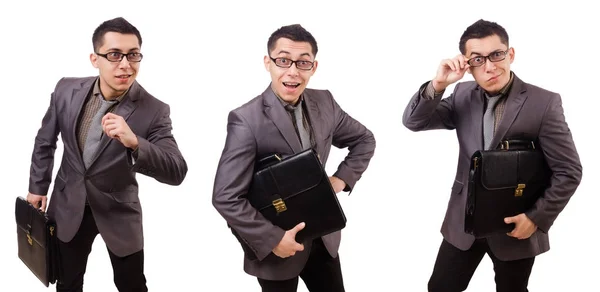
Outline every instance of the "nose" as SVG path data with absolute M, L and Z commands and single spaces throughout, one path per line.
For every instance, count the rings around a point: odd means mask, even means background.
M 290 76 L 297 76 L 299 71 L 297 68 L 295 62 L 291 67 L 287 69 L 287 74 Z
M 119 61 L 119 68 L 128 68 L 130 67 L 130 63 L 127 58 L 126 55 L 125 57 L 124 55 L 122 59 L 120 63 Z
M 496 68 L 495 63 L 489 60 L 489 58 L 486 58 L 484 64 L 486 72 L 491 72 L 495 70 Z

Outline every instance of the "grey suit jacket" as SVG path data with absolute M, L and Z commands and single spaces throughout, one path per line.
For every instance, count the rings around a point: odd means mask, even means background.
M 305 243 L 305 250 L 285 259 L 280 258 L 271 252 L 283 237 L 285 230 L 275 226 L 262 216 L 244 197 L 247 192 L 253 176 L 255 162 L 269 154 L 278 153 L 288 155 L 302 151 L 301 145 L 291 120 L 278 98 L 269 86 L 263 93 L 242 106 L 230 112 L 228 117 L 227 136 L 216 174 L 212 201 L 214 206 L 227 222 L 246 242 L 256 255 L 257 260 L 251 260 L 245 257 L 244 269 L 248 274 L 269 280 L 282 280 L 292 278 L 299 274 L 307 260 L 311 247 L 311 243 Z M 333 175 L 343 180 L 347 185 L 345 191 L 351 191 L 367 167 L 375 149 L 376 144 L 373 134 L 364 126 L 342 110 L 328 90 L 305 89 L 303 95 L 314 132 L 317 152 L 325 166 L 332 145 L 339 148 L 348 147 L 350 151 Z M 339 231 L 322 237 L 330 256 L 336 257 L 340 242 L 341 233 Z
M 89 168 L 85 169 L 76 134 L 77 122 L 85 100 L 93 87 L 96 76 L 85 78 L 64 78 L 60 80 L 51 96 L 50 104 L 37 134 L 33 151 L 29 185 L 29 192 L 40 195 L 46 195 L 50 185 L 57 139 L 59 132 L 64 146 L 63 157 L 55 181 L 47 213 L 57 221 L 57 237 L 64 242 L 69 242 L 77 232 L 83 217 L 86 195 L 99 231 L 110 250 L 118 256 L 125 256 L 141 250 L 143 246 L 142 211 L 138 196 L 138 185 L 136 179 L 136 172 L 152 177 L 161 182 L 172 185 L 179 185 L 187 174 L 187 165 L 179 150 L 171 131 L 170 109 L 168 105 L 153 97 L 135 81 L 124 100 L 117 107 L 113 113 L 123 117 L 133 132 L 137 135 L 139 143 L 137 158 L 133 164 L 131 152 L 119 142 L 104 135 L 94 159 Z
M 552 172 L 551 185 L 544 194 L 526 214 L 539 228 L 529 239 L 521 240 L 503 234 L 487 238 L 491 250 L 500 260 L 514 260 L 536 256 L 550 249 L 548 233 L 555 220 L 576 190 L 582 177 L 582 166 L 568 126 L 564 118 L 561 98 L 559 94 L 523 82 L 515 75 L 512 87 L 506 101 L 504 113 L 492 140 L 492 145 L 497 145 L 503 138 L 520 137 L 524 136 L 537 139 Z M 404 112 L 403 123 L 409 130 L 418 131 L 437 129 L 456 130 L 460 149 L 459 160 L 446 214 L 441 231 L 446 240 L 461 250 L 468 250 L 474 241 L 474 237 L 464 232 L 464 219 L 470 158 L 474 152 L 483 148 L 483 135 L 484 91 L 474 81 L 456 83 L 454 91 L 449 97 L 443 99 L 439 96 L 433 100 L 425 100 L 420 97 L 420 90 L 413 96 Z

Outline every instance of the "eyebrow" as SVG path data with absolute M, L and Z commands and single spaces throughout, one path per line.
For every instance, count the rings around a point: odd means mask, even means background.
M 110 48 L 106 51 L 111 52 L 119 52 L 123 53 L 123 51 L 121 49 L 117 48 Z M 131 52 L 135 51 L 139 51 L 141 49 L 139 48 L 133 48 L 129 49 L 128 53 Z
M 481 53 L 477 52 L 471 52 L 471 56 L 475 55 L 482 56 L 484 56 Z M 499 49 L 492 51 L 490 54 L 497 52 L 502 52 L 507 51 L 502 49 Z
M 278 55 L 283 53 L 286 54 L 292 54 L 289 52 L 284 50 L 280 50 L 278 53 Z M 310 53 L 302 53 L 300 56 L 300 57 L 305 56 L 312 57 Z

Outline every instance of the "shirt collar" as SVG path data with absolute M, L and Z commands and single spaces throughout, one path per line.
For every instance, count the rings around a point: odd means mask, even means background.
M 284 108 L 287 105 L 291 105 L 295 107 L 296 107 L 301 104 L 302 104 L 303 100 L 303 94 L 301 94 L 296 104 L 294 105 L 293 105 L 288 102 L 284 100 L 278 95 L 273 90 L 273 92 L 280 102 Z

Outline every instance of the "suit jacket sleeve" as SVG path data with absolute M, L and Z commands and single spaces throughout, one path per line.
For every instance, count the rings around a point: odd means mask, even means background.
M 423 97 L 424 91 L 430 82 L 425 82 L 413 96 L 405 109 L 403 116 L 403 123 L 405 127 L 412 131 L 418 131 L 438 129 L 446 129 L 451 130 L 455 128 L 455 123 L 453 118 L 454 112 L 454 97 L 460 85 L 460 83 L 456 85 L 454 91 L 449 97 L 442 99 L 442 94 L 437 95 L 432 99 L 427 99 Z
M 175 140 L 172 134 L 172 123 L 170 117 L 170 109 L 168 105 L 164 104 L 152 121 L 149 133 L 146 138 L 138 136 L 138 147 L 135 154 L 136 158 L 132 170 L 152 177 L 158 181 L 164 183 L 171 185 L 178 185 L 182 183 L 187 173 L 187 164 L 181 153 Z
M 51 96 L 49 106 L 42 120 L 41 126 L 36 136 L 31 161 L 29 184 L 28 191 L 33 194 L 40 195 L 47 195 L 51 179 L 54 163 L 54 156 L 57 145 L 58 135 L 60 131 L 56 109 L 57 90 L 60 80 Z
M 570 198 L 577 189 L 582 177 L 582 166 L 570 131 L 564 117 L 561 98 L 557 93 L 551 100 L 546 110 L 539 133 L 539 143 L 541 148 L 544 153 L 548 165 L 552 171 L 551 184 L 542 197 L 538 199 L 532 208 L 526 214 L 542 231 L 547 233 L 560 212 L 564 209 Z
M 362 174 L 367 168 L 376 148 L 376 142 L 373 133 L 358 121 L 354 119 L 343 110 L 335 100 L 329 91 L 327 91 L 331 98 L 333 105 L 333 110 L 335 126 L 332 139 L 332 145 L 338 148 L 344 148 L 348 147 L 349 151 L 343 162 L 342 161 L 333 175 L 343 180 L 346 184 L 344 191 L 352 191 L 356 183 L 360 178 Z
M 283 238 L 286 231 L 274 225 L 252 206 L 245 197 L 249 188 L 254 172 L 254 165 L 256 157 L 256 142 L 252 130 L 242 116 L 233 111 L 228 116 L 227 135 L 225 145 L 218 165 L 214 185 L 212 203 L 216 209 L 227 222 L 240 236 L 254 252 L 258 260 L 262 260 L 270 254 Z

